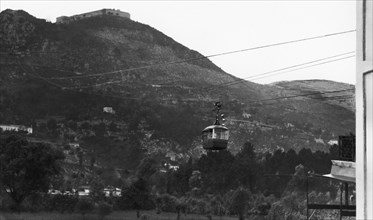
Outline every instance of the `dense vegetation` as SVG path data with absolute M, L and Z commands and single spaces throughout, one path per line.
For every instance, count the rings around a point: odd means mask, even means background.
M 91 179 L 92 192 L 89 197 L 83 198 L 67 195 L 54 195 L 44 194 L 37 190 L 32 194 L 27 194 L 23 203 L 23 208 L 27 210 L 71 211 L 79 211 L 82 215 L 96 208 L 103 214 L 110 213 L 110 209 L 121 210 L 138 210 L 155 209 L 161 212 L 187 213 L 221 215 L 237 215 L 243 218 L 248 214 L 255 215 L 277 216 L 276 212 L 283 212 L 294 217 L 305 217 L 305 206 L 306 178 L 309 178 L 310 197 L 323 202 L 333 202 L 337 198 L 338 185 L 325 181 L 315 181 L 312 177 L 312 173 L 330 173 L 330 160 L 335 158 L 338 148 L 335 144 L 328 153 L 318 151 L 313 153 L 308 149 L 304 149 L 297 153 L 292 150 L 285 152 L 279 150 L 272 153 L 261 154 L 255 153 L 253 144 L 246 143 L 238 154 L 233 155 L 228 151 L 208 152 L 196 161 L 190 160 L 180 165 L 178 169 L 171 169 L 163 166 L 163 162 L 151 157 L 145 157 L 136 169 L 136 173 L 121 181 L 117 181 L 117 187 L 122 187 L 122 197 L 105 197 L 102 192 L 104 185 L 99 179 Z M 12 208 L 10 200 L 2 191 L 2 209 Z M 57 189 L 64 191 L 63 183 L 54 185 L 62 187 Z M 296 209 L 294 205 L 295 200 L 299 202 Z M 293 204 L 286 201 L 294 199 Z
M 59 175 L 60 169 L 58 162 L 58 160 L 63 160 L 64 156 L 61 152 L 41 143 L 29 143 L 26 139 L 16 135 L 6 135 L 0 138 L 0 191 L 6 191 L 13 201 L 15 205 L 15 209 L 19 210 L 21 204 L 25 199 L 27 197 L 35 193 L 42 192 L 47 192 L 49 188 L 49 185 L 54 176 Z

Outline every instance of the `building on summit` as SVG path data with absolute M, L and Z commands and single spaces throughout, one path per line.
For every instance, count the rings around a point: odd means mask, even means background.
M 57 17 L 56 22 L 57 23 L 59 24 L 64 23 L 68 23 L 79 20 L 91 17 L 106 15 L 117 16 L 130 19 L 130 14 L 126 12 L 121 11 L 117 9 L 118 10 L 112 9 L 103 9 L 95 11 L 94 11 L 76 15 L 70 16 L 65 16 Z

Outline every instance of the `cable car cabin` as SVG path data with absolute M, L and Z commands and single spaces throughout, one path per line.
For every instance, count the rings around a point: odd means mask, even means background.
M 219 150 L 226 149 L 228 144 L 229 132 L 228 128 L 222 125 L 213 125 L 206 127 L 202 132 L 202 140 L 203 148 L 207 150 Z

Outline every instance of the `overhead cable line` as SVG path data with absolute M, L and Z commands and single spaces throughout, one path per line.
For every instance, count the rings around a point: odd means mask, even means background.
M 125 97 L 121 96 L 104 94 L 98 93 L 87 92 L 82 90 L 68 89 L 65 87 L 61 85 L 52 82 L 48 79 L 44 78 L 46 77 L 37 76 L 28 72 L 28 74 L 32 76 L 34 78 L 42 80 L 52 85 L 57 88 L 73 92 L 104 97 L 108 97 L 113 98 L 125 100 L 144 100 L 145 97 Z M 340 90 L 335 90 L 322 92 L 318 92 L 306 94 L 279 97 L 275 98 L 258 100 L 246 103 L 249 104 L 254 103 L 258 103 L 256 106 L 268 105 L 272 105 L 274 103 L 260 103 L 261 102 L 278 100 L 292 98 L 307 96 L 316 95 L 335 93 L 355 90 L 353 89 L 344 89 Z M 338 96 L 318 97 L 313 99 L 327 99 L 336 98 L 336 100 L 341 99 L 345 99 L 352 98 L 352 96 L 350 95 L 340 95 Z M 192 101 L 190 100 L 185 100 L 181 99 L 180 101 Z M 211 101 L 213 100 L 208 100 Z
M 335 90 L 322 92 L 318 92 L 305 94 L 296 95 L 279 97 L 275 98 L 268 99 L 264 99 L 248 102 L 247 104 L 262 102 L 268 101 L 272 101 L 284 99 L 300 97 L 326 94 L 342 92 L 356 90 L 354 89 L 343 89 L 341 90 Z M 116 96 L 112 95 L 93 93 L 88 92 L 73 90 L 75 89 L 67 89 L 70 91 L 81 93 L 89 94 L 99 96 L 116 98 L 123 99 L 137 100 L 141 100 L 144 98 L 128 97 Z M 67 88 L 49 81 L 49 80 L 44 77 L 38 76 L 37 78 L 45 81 L 53 85 L 62 89 L 66 89 Z M 321 99 L 319 98 L 325 99 L 334 98 L 343 98 L 341 97 L 347 98 L 352 95 L 343 95 L 341 96 L 334 96 L 322 97 L 318 97 L 315 99 Z M 262 103 L 259 105 L 267 105 Z M 189 102 L 191 100 L 184 100 Z M 180 101 L 184 101 L 182 98 Z
M 252 79 L 250 80 L 255 80 L 264 78 L 285 73 L 292 72 L 297 70 L 304 69 L 320 65 L 329 63 L 337 61 L 346 59 L 356 57 L 355 55 L 351 55 L 353 56 L 349 56 L 336 59 L 324 62 L 311 65 L 290 70 L 278 73 L 271 74 L 267 76 L 264 76 Z
M 133 97 L 127 97 L 112 95 L 105 94 L 101 93 L 97 93 L 87 92 L 82 90 L 72 89 L 70 87 L 66 87 L 56 83 L 52 82 L 46 78 L 38 75 L 32 74 L 28 72 L 26 73 L 34 78 L 42 80 L 47 83 L 62 90 L 77 93 L 81 93 L 89 95 L 93 95 L 96 96 L 113 98 L 125 100 L 143 100 L 143 98 Z
M 105 97 L 109 97 L 123 99 L 125 99 L 140 100 L 144 98 L 128 97 L 117 96 L 102 94 L 98 94 L 74 90 L 76 89 L 70 89 L 59 84 L 52 82 L 47 78 L 41 76 L 37 76 L 33 74 L 32 74 L 27 71 L 27 73 L 33 77 L 44 81 L 54 86 L 64 90 L 66 89 L 70 91 L 78 92 L 79 93 L 84 93 L 88 94 L 101 96 Z M 287 96 L 280 97 L 268 99 L 263 99 L 250 102 L 246 104 L 255 103 L 266 101 L 271 101 L 284 99 L 300 97 L 306 96 L 317 95 L 327 94 L 348 91 L 352 91 L 355 89 L 344 89 L 340 90 L 335 90 L 322 92 L 318 92 L 306 94 Z M 327 97 L 321 97 L 324 98 L 331 98 L 334 96 L 329 96 Z M 23 65 L 20 65 L 23 70 L 26 71 L 23 67 Z
M 210 90 L 216 89 L 218 89 L 214 87 L 221 86 L 225 86 L 234 85 L 242 82 L 243 81 L 247 81 L 245 80 L 258 77 L 262 78 L 269 77 L 266 75 L 272 74 L 271 76 L 277 74 L 273 74 L 271 73 L 276 73 L 282 71 L 288 70 L 287 72 L 295 71 L 296 70 L 303 69 L 315 66 L 333 62 L 353 57 L 355 56 L 350 56 L 337 59 L 323 62 L 321 63 L 317 63 L 319 62 L 333 58 L 337 57 L 354 53 L 354 51 L 349 51 L 351 52 L 348 52 L 332 56 L 303 63 L 290 66 L 270 71 L 258 74 L 252 75 L 248 77 L 243 78 L 215 85 L 212 85 L 206 88 L 209 92 L 211 87 L 212 89 Z M 316 63 L 316 64 L 291 70 L 290 69 L 310 64 L 313 64 L 311 63 Z M 284 73 L 286 72 L 281 72 Z
M 314 99 L 324 101 L 335 101 L 346 100 L 354 98 L 354 95 L 333 95 L 331 96 L 325 96 L 317 97 L 313 97 L 310 99 Z M 273 102 L 269 102 L 267 103 L 263 103 L 251 105 L 249 106 L 256 107 L 267 105 L 274 105 L 279 103 Z M 297 98 L 295 97 L 289 97 L 287 98 L 284 99 L 293 98 Z
M 301 69 L 309 68 L 315 66 L 329 63 L 349 58 L 353 57 L 355 56 L 351 56 L 340 58 L 319 63 L 318 62 L 345 55 L 351 54 L 355 52 L 353 51 L 349 51 L 351 52 L 348 52 L 332 56 L 304 63 L 278 69 L 267 72 L 254 75 L 248 77 L 242 78 L 235 80 L 218 84 L 209 86 L 202 88 L 208 91 L 210 91 L 218 89 L 222 87 L 223 86 L 228 86 L 233 85 L 244 82 L 248 79 L 259 77 L 262 78 L 269 77 L 265 75 L 271 74 L 270 76 L 283 73 L 295 71 Z M 117 80 L 115 81 L 111 81 L 90 85 L 78 87 L 81 88 L 85 88 L 101 86 L 110 84 L 114 84 L 124 82 L 121 80 Z M 316 63 L 316 64 L 308 66 L 303 67 L 301 66 L 307 65 L 312 63 Z M 285 72 L 277 73 L 278 72 L 283 71 L 285 70 L 289 70 Z M 296 68 L 294 67 L 301 67 L 299 68 L 293 69 L 291 68 Z M 165 86 L 170 84 L 161 84 Z M 50 79 L 54 79 L 52 78 L 47 78 Z
M 298 95 L 286 96 L 274 98 L 258 100 L 247 103 L 247 104 L 260 102 L 265 101 L 271 101 L 284 99 L 300 97 L 316 95 L 320 95 L 324 94 L 335 93 L 347 91 L 352 91 L 356 89 L 343 89 L 341 90 L 335 90 L 322 92 L 318 92 L 305 94 Z M 327 97 L 322 97 L 325 98 L 329 98 Z M 331 95 L 330 97 L 332 97 Z
M 53 87 L 57 87 L 61 89 L 63 89 L 67 88 L 57 83 L 53 82 L 46 78 L 41 76 L 37 75 L 31 73 L 25 69 L 23 64 L 18 60 L 17 61 L 17 62 L 21 69 L 25 72 L 27 72 L 27 74 L 34 78 L 36 78 L 46 82 L 49 84 L 55 86 Z
M 50 78 L 43 77 L 34 75 L 29 73 L 29 74 L 35 78 L 37 78 L 47 82 L 48 83 L 59 88 L 64 89 L 74 90 L 75 89 L 87 88 L 95 86 L 103 85 L 108 84 L 112 84 L 117 82 L 119 81 L 100 83 L 102 84 L 96 84 L 92 86 L 71 87 L 62 86 L 62 85 L 55 83 L 50 80 Z M 279 99 L 290 98 L 302 96 L 306 96 L 313 95 L 330 93 L 346 91 L 350 90 L 354 90 L 352 89 L 348 89 L 346 90 L 329 91 L 327 92 L 317 93 L 305 94 L 293 96 L 281 97 L 273 99 L 268 99 L 255 101 L 255 102 L 262 101 L 276 100 Z M 302 65 L 303 64 L 299 64 L 291 67 L 282 68 L 281 70 L 287 69 Z M 339 55 L 333 56 L 332 57 L 340 56 L 340 55 L 352 53 L 354 52 L 347 52 L 349 53 L 344 53 Z M 330 61 L 328 61 L 323 63 L 319 63 L 322 64 L 336 61 L 334 60 Z M 348 56 L 350 57 L 346 57 L 338 59 L 336 60 L 345 59 L 353 56 Z M 26 71 L 21 63 L 19 64 L 25 72 Z M 328 59 L 326 58 L 322 58 L 324 59 L 319 59 L 319 61 L 321 60 Z M 271 73 L 280 70 L 276 70 L 274 71 L 270 71 Z M 310 61 L 312 62 L 308 62 L 305 64 L 309 63 L 314 62 L 316 61 Z M 240 83 L 237 81 L 235 81 L 235 83 Z M 311 66 L 307 66 L 306 68 L 310 67 Z M 314 65 L 318 65 L 320 64 L 316 64 Z M 242 81 L 242 79 L 239 80 Z M 233 82 L 228 82 L 231 83 Z
M 338 61 L 346 59 L 355 57 L 355 55 L 351 55 L 353 56 L 349 56 L 336 59 L 319 63 L 312 65 L 301 67 L 295 69 L 291 69 L 286 71 L 266 72 L 270 75 L 260 76 L 258 77 L 254 76 L 251 78 L 244 78 L 246 79 L 255 80 L 270 77 L 276 75 L 282 74 L 295 71 L 312 67 L 321 65 Z M 228 85 L 224 85 L 227 86 L 234 85 L 242 82 L 242 80 L 238 80 L 240 81 L 231 81 L 235 83 L 233 83 Z M 272 74 L 269 73 L 274 73 Z
M 323 35 L 311 37 L 300 39 L 271 44 L 254 47 L 238 50 L 210 55 L 194 58 L 181 60 L 172 62 L 160 63 L 153 64 L 144 66 L 126 69 L 118 70 L 107 72 L 98 73 L 81 75 L 76 76 L 54 77 L 49 78 L 51 79 L 59 79 L 78 78 L 97 77 L 110 74 L 121 73 L 125 72 L 138 70 L 147 68 L 164 66 L 176 64 L 185 63 L 191 61 L 199 60 L 204 59 L 231 54 L 243 52 L 265 48 L 276 46 L 289 44 L 294 43 L 311 40 L 321 38 L 322 38 L 354 32 L 357 30 L 348 30 L 350 31 L 346 31 L 334 33 Z

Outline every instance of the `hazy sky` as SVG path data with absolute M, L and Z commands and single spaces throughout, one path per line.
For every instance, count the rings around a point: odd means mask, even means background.
M 279 0 L 269 1 L 157 1 L 49 1 L 34 1 L 0 0 L 0 11 L 7 9 L 22 9 L 34 16 L 55 22 L 56 17 L 64 15 L 68 16 L 105 8 L 114 8 L 131 13 L 131 19 L 152 26 L 182 44 L 206 56 L 221 53 L 288 41 L 346 31 L 355 29 L 356 4 L 355 0 L 286 1 Z M 276 81 L 306 79 L 325 79 L 348 83 L 355 84 L 355 58 L 349 58 L 313 67 L 275 75 L 259 79 L 250 79 L 251 76 L 340 54 L 355 51 L 355 32 L 345 34 L 262 49 L 254 50 L 211 58 L 214 63 L 230 74 L 259 83 L 270 83 Z M 345 55 L 334 59 L 349 56 Z

